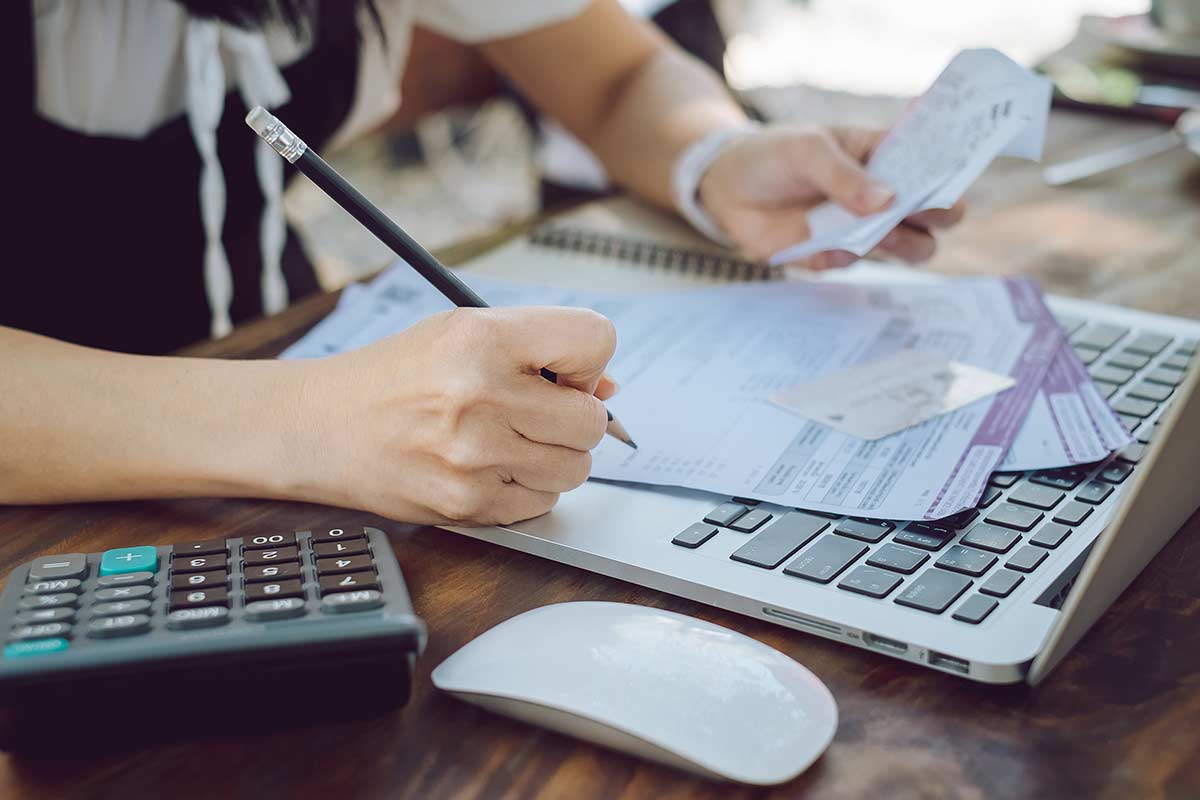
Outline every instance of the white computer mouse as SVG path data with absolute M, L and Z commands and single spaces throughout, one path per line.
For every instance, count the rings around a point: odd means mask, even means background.
M 570 602 L 535 609 L 503 622 L 461 648 L 432 672 L 434 686 L 493 711 L 712 778 L 762 785 L 780 784 L 800 774 L 824 752 L 837 730 L 838 714 L 833 695 L 813 673 L 782 653 L 737 632 L 676 613 L 635 605 L 606 602 Z

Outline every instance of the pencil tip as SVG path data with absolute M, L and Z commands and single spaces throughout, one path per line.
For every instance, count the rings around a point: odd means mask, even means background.
M 637 446 L 621 423 L 616 418 L 610 418 L 606 432 L 623 443 L 636 450 Z

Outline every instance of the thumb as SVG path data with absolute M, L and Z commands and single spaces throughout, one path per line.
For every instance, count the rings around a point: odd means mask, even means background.
M 507 347 L 523 370 L 534 373 L 547 369 L 557 374 L 557 383 L 591 393 L 595 393 L 616 346 L 616 331 L 612 322 L 599 313 L 586 309 L 551 307 L 496 309 L 509 318 Z
M 798 134 L 793 141 L 792 148 L 796 166 L 802 178 L 808 181 L 834 202 L 859 216 L 864 216 L 884 210 L 894 201 L 895 191 L 873 179 L 860 162 L 851 156 L 829 132 L 822 130 Z

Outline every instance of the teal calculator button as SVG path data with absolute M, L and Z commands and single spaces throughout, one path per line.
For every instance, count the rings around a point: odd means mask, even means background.
M 157 571 L 158 561 L 158 556 L 156 548 L 151 546 L 139 546 L 109 550 L 103 553 L 101 558 L 100 571 L 100 576 L 130 573 L 144 571 L 153 572 Z
M 58 653 L 67 650 L 69 644 L 67 640 L 62 638 L 49 638 L 44 639 L 13 642 L 6 645 L 4 651 L 5 658 L 17 658 Z

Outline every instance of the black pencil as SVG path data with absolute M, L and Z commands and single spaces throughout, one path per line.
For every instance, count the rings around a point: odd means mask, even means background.
M 358 191 L 276 117 L 259 105 L 251 110 L 246 118 L 247 124 L 278 153 L 302 173 L 458 307 L 489 307 L 484 300 Z M 636 445 L 622 425 L 609 410 L 607 433 L 636 450 Z M 557 382 L 557 375 L 544 367 L 540 372 L 548 381 Z

